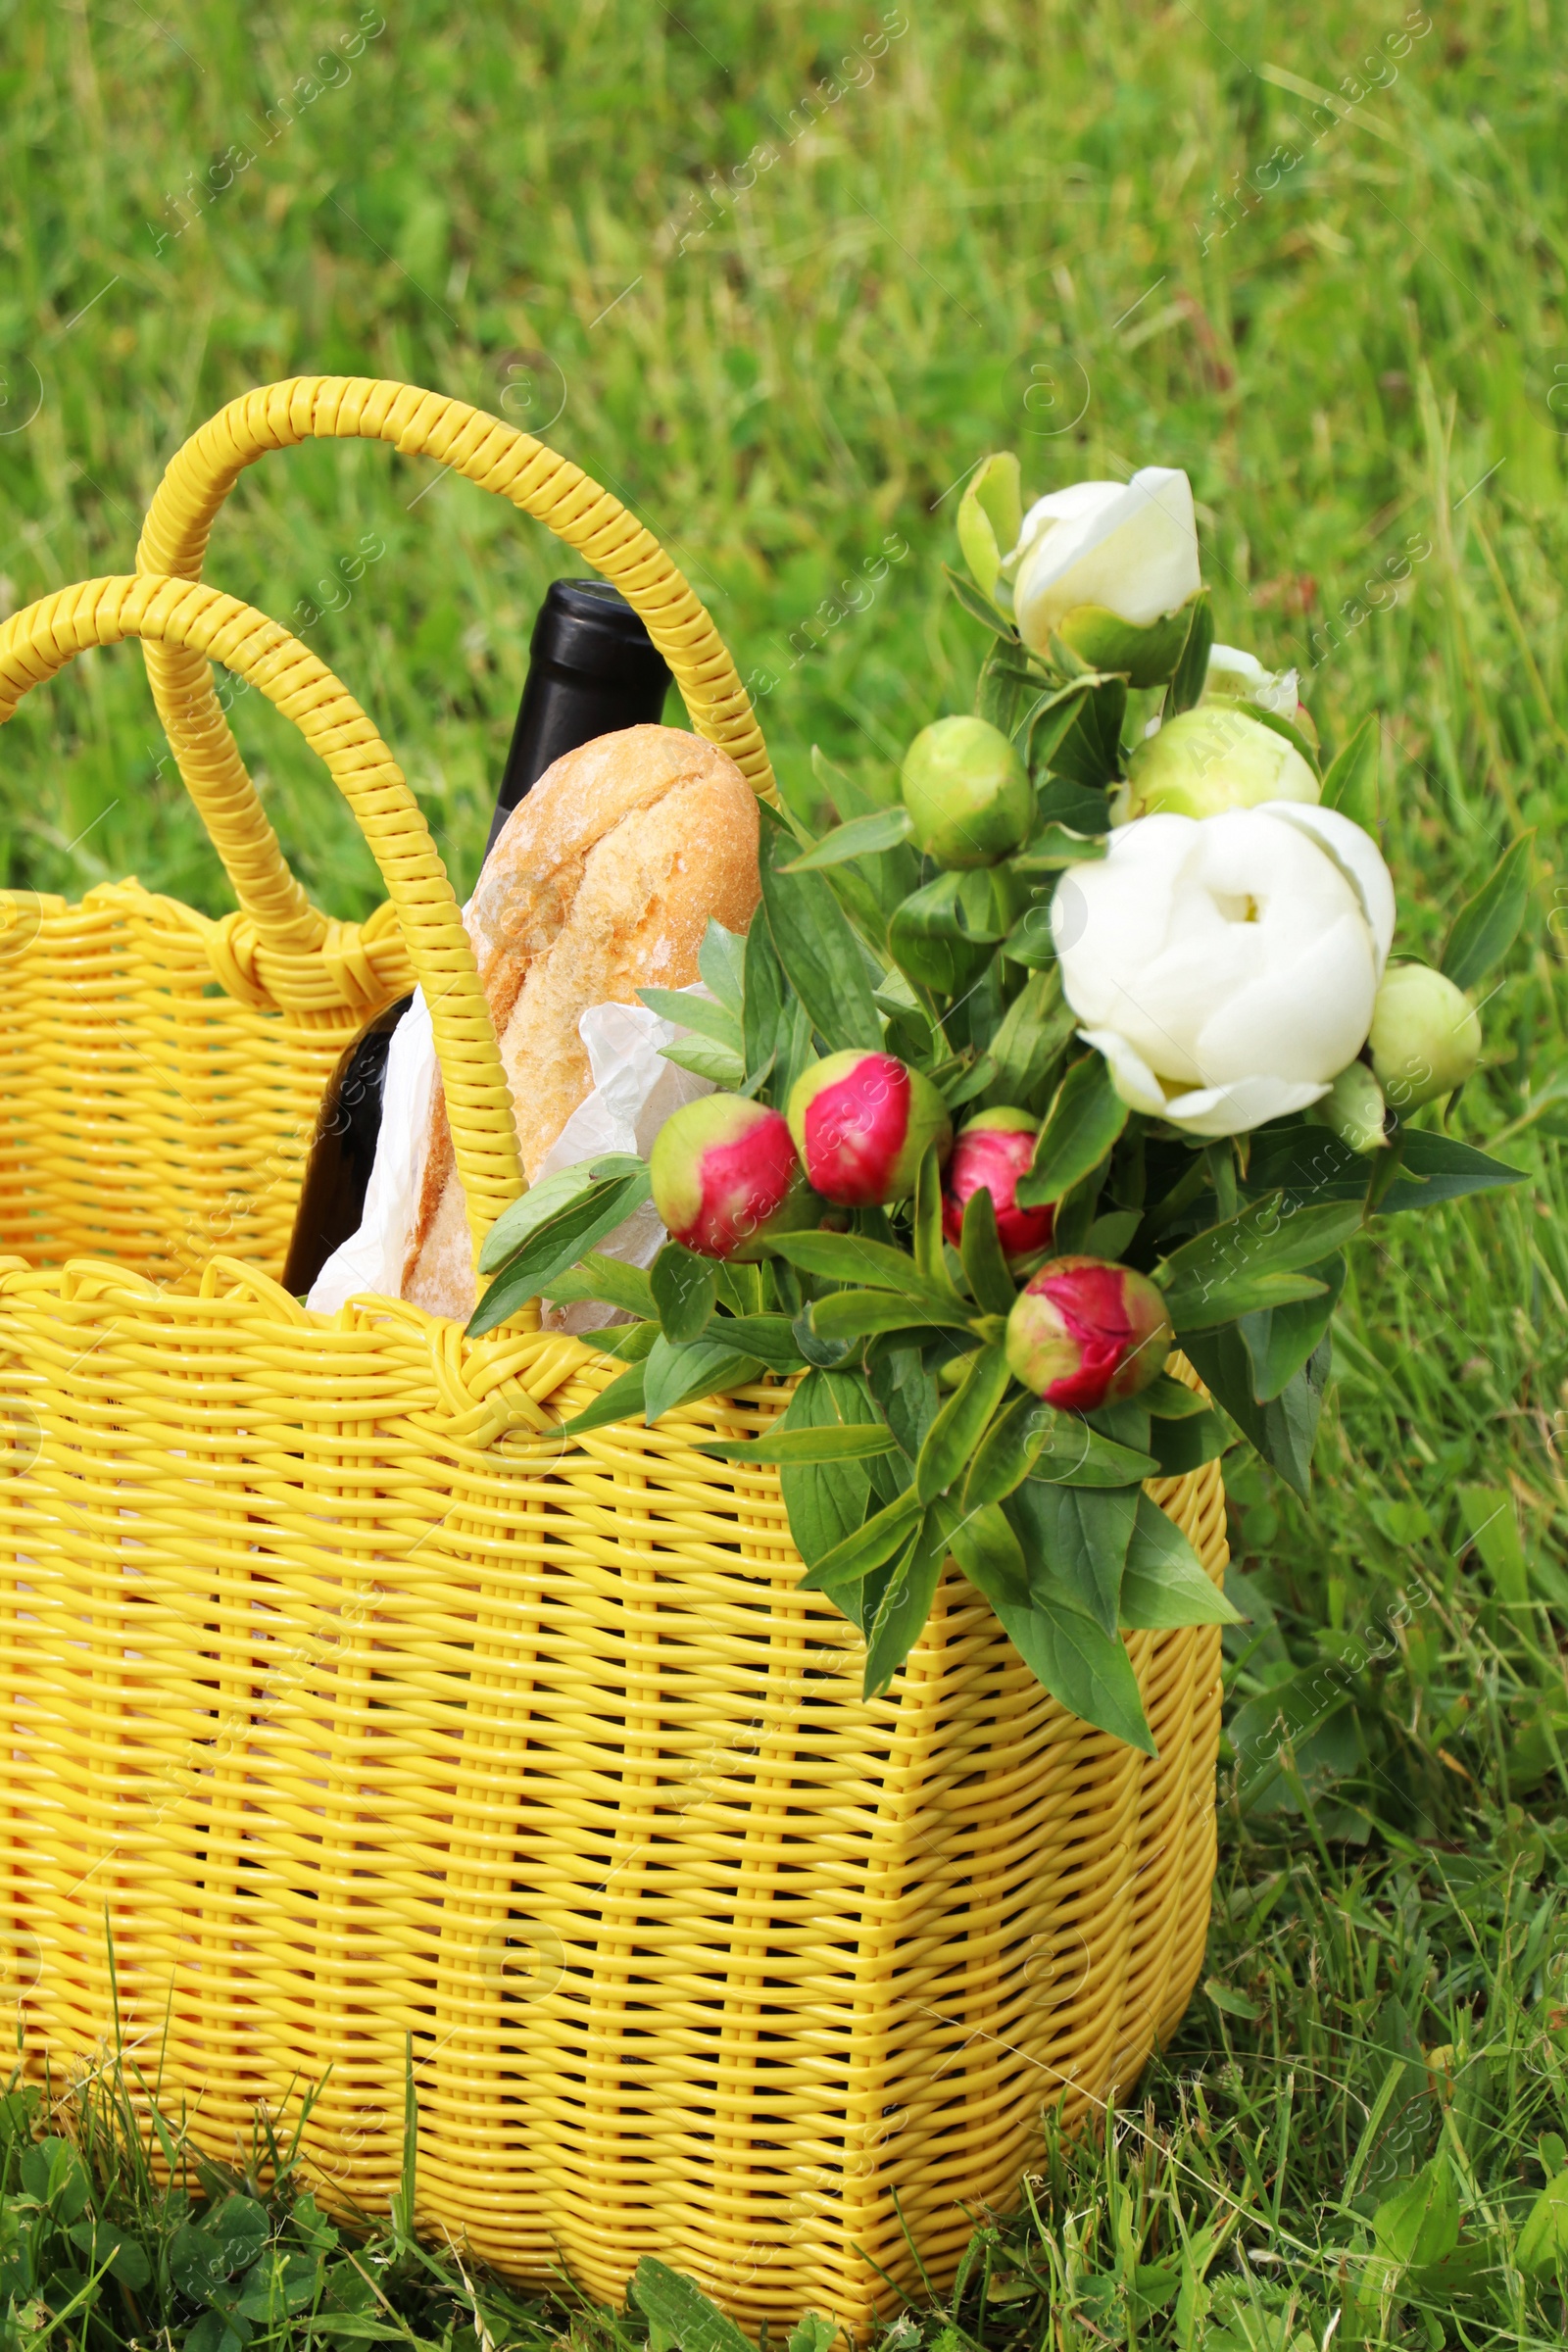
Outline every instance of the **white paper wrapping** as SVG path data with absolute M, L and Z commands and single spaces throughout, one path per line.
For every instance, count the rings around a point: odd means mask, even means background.
M 420 990 L 394 1034 L 387 1060 L 382 1120 L 361 1226 L 325 1262 L 308 1298 L 310 1308 L 329 1314 L 359 1295 L 398 1298 L 423 1172 L 430 1108 L 437 1066 L 430 1016 Z M 662 1049 L 691 1033 L 644 1006 L 611 1003 L 592 1007 L 579 1020 L 579 1033 L 589 1060 L 592 1090 L 565 1124 L 538 1170 L 542 1178 L 611 1152 L 647 1153 L 665 1119 L 681 1105 L 712 1091 L 711 1083 L 662 1059 Z M 651 1203 L 645 1204 L 598 1248 L 638 1267 L 650 1265 L 666 1235 Z M 610 1308 L 588 1303 L 545 1311 L 546 1327 L 580 1334 L 617 1319 Z M 682 993 L 709 995 L 700 982 Z

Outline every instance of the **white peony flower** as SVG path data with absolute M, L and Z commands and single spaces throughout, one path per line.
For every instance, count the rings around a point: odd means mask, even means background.
M 1372 838 L 1339 812 L 1297 803 L 1276 803 L 1200 818 L 1156 813 L 1113 830 L 1103 861 L 1076 866 L 1057 886 L 1051 912 L 1066 1000 L 1083 1024 L 1080 1035 L 1106 1057 L 1116 1091 L 1130 1106 L 1205 1138 L 1239 1133 L 1315 1102 L 1364 1045 L 1393 937 L 1396 900 L 1389 871 Z
M 1100 608 L 1130 623 L 1145 626 L 1182 607 L 1201 586 L 1196 521 L 1189 478 L 1179 469 L 1147 467 L 1126 483 L 1083 482 L 1039 499 L 1024 515 L 1017 545 L 1004 568 L 1011 575 L 1014 612 L 1023 642 L 1041 652 L 1048 649 L 1050 634 L 1070 611 L 1087 606 Z

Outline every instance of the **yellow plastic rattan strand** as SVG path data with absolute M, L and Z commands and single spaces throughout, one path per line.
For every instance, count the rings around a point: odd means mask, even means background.
M 314 376 L 264 386 L 229 404 L 188 440 L 171 461 L 146 518 L 136 561 L 138 572 L 199 580 L 215 515 L 243 469 L 263 455 L 316 437 L 381 439 L 407 455 L 423 455 L 511 501 L 548 527 L 618 587 L 642 617 L 676 679 L 697 733 L 728 752 L 760 795 L 771 798 L 776 789 L 760 732 L 735 665 L 705 608 L 653 535 L 583 471 L 528 435 L 462 402 L 397 381 Z M 308 956 L 320 945 L 328 925 L 290 871 L 214 692 L 206 658 L 192 647 L 145 641 L 144 653 L 155 700 L 186 783 L 263 947 L 284 957 Z
M 452 888 L 416 800 L 368 717 L 320 660 L 266 615 L 204 584 L 143 575 L 81 582 L 29 606 L 0 628 L 0 725 L 10 718 L 23 696 L 85 648 L 132 638 L 182 649 L 203 666 L 215 660 L 265 693 L 321 757 L 367 837 L 399 918 L 410 958 L 429 1004 L 475 1259 L 494 1218 L 524 1189 L 510 1092 L 471 948 Z

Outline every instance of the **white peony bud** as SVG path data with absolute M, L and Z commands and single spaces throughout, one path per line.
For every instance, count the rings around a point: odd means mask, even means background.
M 1134 683 L 1151 683 L 1170 671 L 1186 638 L 1184 623 L 1154 631 L 1153 625 L 1177 614 L 1201 586 L 1192 491 L 1184 471 L 1149 466 L 1126 483 L 1083 482 L 1038 500 L 1024 516 L 1017 544 L 1004 568 L 1012 577 L 1014 612 L 1024 644 L 1047 653 L 1053 631 L 1059 633 L 1086 659 L 1134 669 Z M 1145 648 L 1114 622 L 1152 633 Z M 1157 662 L 1152 676 L 1138 674 Z

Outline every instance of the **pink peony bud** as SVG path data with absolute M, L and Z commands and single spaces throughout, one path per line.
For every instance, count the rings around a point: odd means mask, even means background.
M 1053 1405 L 1088 1411 L 1134 1395 L 1159 1375 L 1174 1339 L 1161 1294 L 1149 1279 L 1126 1267 L 1085 1256 L 1067 1256 L 1046 1262 L 1021 1292 L 1008 1318 L 1004 1347 L 1009 1367 L 1023 1386 Z
M 661 1128 L 649 1159 L 654 1204 L 671 1236 L 693 1252 L 719 1259 L 757 1260 L 763 1255 L 770 1235 L 816 1224 L 821 1207 L 807 1185 L 786 1120 L 780 1112 L 731 1094 L 712 1094 L 678 1108 Z
M 879 1204 L 910 1197 L 923 1153 L 934 1142 L 944 1155 L 952 1140 L 951 1122 L 940 1095 L 928 1079 L 886 1053 L 850 1050 L 832 1054 L 803 1072 L 790 1093 L 788 1124 L 813 1189 L 826 1200 L 848 1206 Z
M 944 1235 L 956 1248 L 959 1244 L 965 1207 L 974 1193 L 983 1190 L 991 1195 L 1002 1250 L 1011 1259 L 1029 1255 L 1049 1244 L 1054 1226 L 1054 1206 L 1028 1209 L 1017 1206 L 1014 1190 L 1032 1159 L 1039 1123 L 1023 1110 L 1005 1107 L 982 1112 L 960 1128 L 947 1170 L 943 1213 Z

